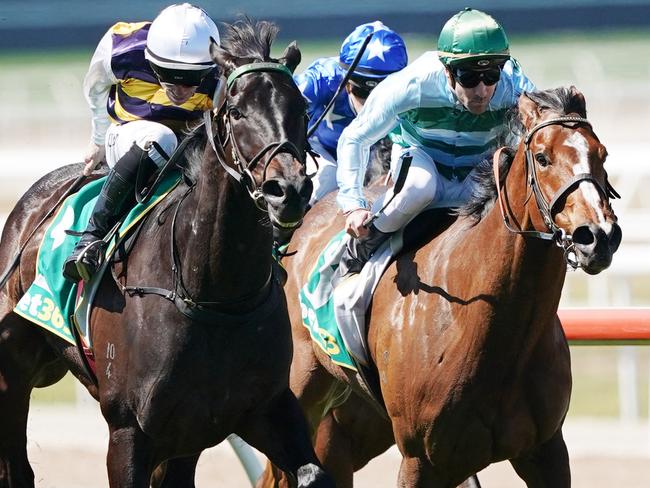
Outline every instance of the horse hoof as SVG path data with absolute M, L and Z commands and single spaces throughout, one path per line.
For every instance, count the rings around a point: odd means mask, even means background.
M 310 463 L 299 468 L 297 472 L 298 488 L 335 488 L 335 484 L 328 474 L 320 467 L 314 464 Z

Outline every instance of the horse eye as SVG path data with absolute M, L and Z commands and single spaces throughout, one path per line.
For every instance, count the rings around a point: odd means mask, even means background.
M 229 107 L 228 110 L 229 116 L 237 120 L 243 117 L 243 114 L 235 107 Z
M 543 167 L 548 165 L 549 163 L 548 159 L 546 157 L 543 153 L 537 153 L 535 156 L 535 160 Z

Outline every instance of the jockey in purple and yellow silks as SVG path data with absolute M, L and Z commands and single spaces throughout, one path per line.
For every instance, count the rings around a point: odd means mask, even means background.
M 218 92 L 220 73 L 209 52 L 211 39 L 218 43 L 220 39 L 216 25 L 203 10 L 187 3 L 167 7 L 151 22 L 129 23 L 120 22 L 111 27 L 98 44 L 84 82 L 84 92 L 92 112 L 92 126 L 91 143 L 85 158 L 84 174 L 89 174 L 98 163 L 106 161 L 110 170 L 85 232 L 64 265 L 63 275 L 74 282 L 93 275 L 101 258 L 99 246 L 90 245 L 103 238 L 128 208 L 134 194 L 136 176 L 140 167 L 140 178 L 146 180 L 166 160 L 151 143 L 156 142 L 168 156 L 177 148 L 179 134 L 199 121 L 205 111 L 211 109 Z
M 336 149 L 341 132 L 352 122 L 362 107 L 369 94 L 379 82 L 390 74 L 400 70 L 407 65 L 407 53 L 405 44 L 401 37 L 378 20 L 358 26 L 344 41 L 338 57 L 321 58 L 316 60 L 303 72 L 294 78 L 304 97 L 308 100 L 308 114 L 312 124 L 318 119 L 334 95 L 365 39 L 371 33 L 373 35 L 345 88 L 338 95 L 332 108 L 318 127 L 310 139 L 310 145 L 319 156 L 317 160 L 318 172 L 312 179 L 314 186 L 310 203 L 312 205 L 328 193 L 336 189 Z M 308 157 L 308 172 L 313 173 L 316 167 Z

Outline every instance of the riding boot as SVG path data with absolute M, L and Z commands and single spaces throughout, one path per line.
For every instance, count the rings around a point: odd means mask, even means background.
M 87 281 L 95 274 L 103 259 L 104 244 L 102 240 L 132 205 L 134 200 L 134 191 L 138 167 L 141 161 L 143 165 L 141 172 L 142 178 L 145 182 L 157 167 L 144 150 L 134 144 L 128 152 L 120 159 L 109 173 L 98 198 L 86 228 L 71 254 L 64 263 L 63 274 L 66 279 L 76 282 L 82 280 Z
M 358 239 L 350 239 L 347 244 L 341 259 L 339 267 L 339 276 L 342 278 L 350 274 L 359 273 L 370 258 L 382 243 L 390 237 L 391 233 L 387 233 L 380 231 L 372 224 L 368 228 L 368 234 Z

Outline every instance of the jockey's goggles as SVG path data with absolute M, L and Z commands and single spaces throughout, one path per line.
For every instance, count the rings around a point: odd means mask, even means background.
M 475 88 L 482 81 L 487 87 L 495 84 L 499 81 L 501 74 L 501 68 L 497 67 L 492 67 L 485 70 L 470 70 L 457 68 L 452 71 L 454 79 L 462 86 L 465 88 Z
M 151 62 L 150 64 L 156 76 L 161 83 L 174 84 L 172 85 L 198 86 L 202 83 L 203 79 L 215 68 L 212 66 L 206 67 L 205 69 L 189 70 L 184 70 L 165 68 L 158 66 Z
M 348 82 L 351 87 L 350 91 L 357 97 L 363 99 L 367 99 L 370 93 L 377 85 L 384 78 L 368 78 L 356 76 L 352 76 Z

